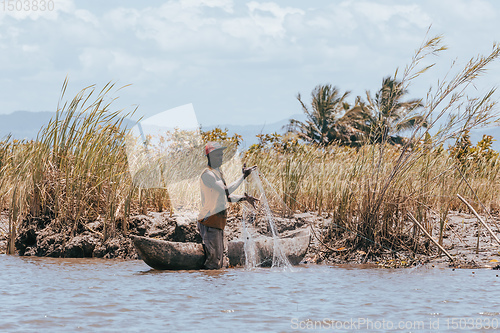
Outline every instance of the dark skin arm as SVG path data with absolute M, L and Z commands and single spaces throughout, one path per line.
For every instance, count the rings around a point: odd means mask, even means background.
M 242 176 L 227 187 L 229 192 L 229 194 L 233 193 L 241 184 L 243 181 L 245 179 L 250 175 L 252 171 L 254 171 L 257 167 L 256 165 L 248 168 L 246 168 L 246 164 L 244 164 L 242 170 Z
M 253 167 L 246 168 L 246 162 L 243 166 L 242 171 L 244 179 L 245 179 L 250 175 L 252 171 L 256 170 L 257 166 L 258 165 L 251 166 Z

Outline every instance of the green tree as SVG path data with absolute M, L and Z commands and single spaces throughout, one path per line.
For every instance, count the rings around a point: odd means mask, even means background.
M 387 77 L 383 79 L 381 89 L 376 93 L 374 98 L 372 98 L 369 91 L 366 92 L 368 104 L 361 103 L 362 107 L 365 111 L 365 116 L 368 117 L 369 136 L 370 142 L 377 143 L 382 143 L 386 142 L 395 144 L 404 142 L 404 138 L 399 135 L 402 131 L 412 129 L 420 124 L 424 127 L 428 127 L 424 121 L 424 117 L 417 112 L 423 107 L 420 99 L 415 99 L 407 101 L 401 101 L 408 92 L 404 89 L 401 82 L 391 77 Z
M 499 155 L 499 153 L 493 149 L 492 145 L 494 140 L 492 136 L 484 134 L 481 140 L 475 146 L 471 143 L 469 130 L 465 130 L 455 144 L 455 145 L 449 148 L 450 155 L 457 160 L 459 166 L 465 171 L 469 168 L 478 169 L 484 169 L 490 167 L 490 163 L 496 159 Z
M 348 91 L 342 94 L 337 87 L 328 84 L 326 85 L 319 85 L 315 87 L 311 94 L 312 99 L 310 108 L 303 102 L 299 93 L 297 97 L 307 118 L 304 122 L 294 119 L 291 120 L 287 131 L 296 133 L 304 141 L 316 144 L 320 146 L 326 146 L 335 142 L 346 145 L 356 146 L 361 144 L 366 128 L 366 115 L 364 109 L 359 105 L 352 106 L 344 100 L 351 93 Z

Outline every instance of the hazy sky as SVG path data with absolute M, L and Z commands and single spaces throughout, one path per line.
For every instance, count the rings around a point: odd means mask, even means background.
M 462 65 L 473 56 L 490 52 L 493 41 L 500 41 L 500 1 L 464 0 L 442 0 L 405 1 L 399 0 L 357 1 L 283 1 L 181 0 L 159 1 L 87 0 L 83 1 L 55 0 L 50 4 L 52 11 L 9 10 L 7 0 L 0 10 L 0 113 L 8 113 L 18 110 L 55 111 L 64 77 L 68 76 L 70 81 L 67 99 L 88 85 L 97 84 L 99 88 L 111 80 L 119 86 L 133 84 L 114 95 L 120 97 L 114 107 L 131 109 L 139 105 L 139 114 L 151 115 L 187 103 L 192 103 L 202 125 L 271 123 L 302 112 L 295 96 L 299 91 L 307 102 L 311 91 L 317 84 L 329 83 L 352 92 L 351 99 L 369 89 L 373 92 L 379 88 L 383 77 L 406 65 L 424 38 L 428 27 L 432 24 L 430 35 L 443 34 L 449 50 L 438 59 L 440 67 L 420 78 L 409 90 L 413 97 L 420 97 L 447 72 L 453 59 Z M 500 80 L 500 64 L 496 63 L 478 86 L 478 90 L 497 85 Z

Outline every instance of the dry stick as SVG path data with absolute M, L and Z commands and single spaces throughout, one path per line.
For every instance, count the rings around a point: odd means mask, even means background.
M 481 228 L 481 224 L 478 223 L 477 238 L 476 250 L 476 254 L 480 253 L 479 252 L 480 242 Z
M 500 240 L 498 238 L 490 228 L 483 220 L 469 203 L 462 197 L 458 194 L 457 193 L 458 198 L 465 203 L 468 207 L 478 219 L 485 227 L 495 240 L 500 244 Z
M 457 232 L 452 228 L 448 229 L 455 235 L 462 244 L 466 245 L 466 244 Z
M 412 221 L 417 225 L 432 242 L 452 261 L 454 261 L 454 259 L 438 242 L 432 238 L 432 237 L 427 231 L 414 217 L 409 211 L 407 214 Z
M 333 252 L 337 252 L 339 251 L 328 246 L 317 236 L 315 231 L 311 223 L 309 221 L 308 224 L 310 228 L 311 229 L 314 236 L 320 243 L 322 245 L 329 250 Z
M 465 182 L 471 191 L 474 195 L 477 201 L 481 205 L 484 210 L 489 216 L 498 228 L 499 227 L 497 223 L 493 218 L 490 213 L 486 208 L 479 198 L 474 190 L 459 167 L 455 164 L 454 165 L 455 167 L 460 174 L 462 178 Z

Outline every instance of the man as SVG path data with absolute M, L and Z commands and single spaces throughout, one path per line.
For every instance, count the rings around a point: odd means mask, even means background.
M 241 184 L 245 178 L 249 176 L 252 171 L 256 169 L 256 165 L 247 169 L 245 164 L 242 170 L 243 175 L 228 187 L 219 168 L 222 164 L 224 147 L 216 142 L 208 142 L 205 147 L 205 154 L 208 160 L 208 166 L 202 173 L 200 182 L 201 192 L 201 210 L 198 219 L 198 228 L 202 238 L 206 256 L 206 260 L 204 265 L 206 269 L 217 269 L 222 268 L 223 264 L 224 242 L 224 230 L 226 223 L 226 202 L 234 202 L 247 201 L 253 206 L 258 199 L 248 195 L 231 195 Z

